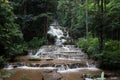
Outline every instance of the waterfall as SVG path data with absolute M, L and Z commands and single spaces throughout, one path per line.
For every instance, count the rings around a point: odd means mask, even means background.
M 35 56 L 39 56 L 43 51 L 44 53 L 44 49 L 39 49 L 35 55 Z
M 55 21 L 50 25 L 50 30 L 49 28 L 48 34 L 49 34 L 56 37 L 55 42 L 56 40 L 55 45 L 62 45 L 65 41 L 66 43 L 66 38 L 69 37 L 68 31 L 67 33 L 66 30 L 64 30 L 67 34 L 67 36 L 65 36 L 63 30 L 61 30 L 61 26 L 58 24 L 57 20 L 53 20 Z
M 86 62 L 87 67 L 90 68 L 90 66 L 88 62 Z
M 71 51 L 70 50 L 67 46 L 63 45 L 62 47 L 67 51 Z
M 81 52 L 81 50 L 74 45 L 63 45 L 64 42 L 68 41 L 69 37 L 70 39 L 69 34 L 65 28 L 62 29 L 62 28 L 58 23 L 56 20 L 50 25 L 50 28 L 47 33 L 55 37 L 56 38 L 55 41 L 55 45 L 45 45 L 41 47 L 41 48 L 36 51 L 30 51 L 30 54 L 31 58 L 38 58 L 42 61 L 47 60 L 45 61 L 54 60 L 58 60 L 59 63 L 59 59 L 60 60 L 62 60 L 66 62 L 65 63 L 64 62 L 59 64 L 57 63 L 55 64 L 56 63 L 52 64 L 51 62 L 51 65 L 55 65 L 54 68 L 55 68 L 59 71 L 63 71 L 68 70 L 68 71 L 72 69 L 84 69 L 82 68 L 87 69 L 85 68 L 89 69 L 93 68 L 94 65 L 89 63 L 89 62 L 86 61 L 86 63 L 83 63 L 81 62 L 87 59 L 87 55 Z M 51 67 L 48 63 L 47 64 L 42 66 L 42 65 L 41 63 L 41 67 Z M 69 63 L 67 62 L 65 61 L 68 61 L 69 61 Z

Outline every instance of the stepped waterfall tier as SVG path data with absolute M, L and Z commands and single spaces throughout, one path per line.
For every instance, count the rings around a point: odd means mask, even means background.
M 20 57 L 20 62 L 16 62 L 8 64 L 4 69 L 7 70 L 14 70 L 19 72 L 23 71 L 27 73 L 28 75 L 28 71 L 31 72 L 29 71 L 33 72 L 32 71 L 37 73 L 39 71 L 42 78 L 42 79 L 39 80 L 84 80 L 92 80 L 92 75 L 95 75 L 96 79 L 96 80 L 100 80 L 100 76 L 98 75 L 103 71 L 96 67 L 96 62 L 92 60 L 89 60 L 87 54 L 82 52 L 81 49 L 78 48 L 74 45 L 65 45 L 61 46 L 55 45 L 45 45 L 40 48 L 41 49 L 35 50 L 30 50 L 28 55 L 24 57 Z M 119 76 L 118 74 L 114 75 L 109 72 L 106 71 L 105 77 L 107 76 L 108 79 L 105 80 L 119 80 Z M 8 80 L 13 77 L 11 77 L 6 80 Z
M 85 68 L 93 69 L 97 70 L 96 66 L 95 68 L 95 63 L 94 61 L 90 61 L 87 59 L 87 55 L 84 53 L 78 48 L 74 45 L 65 45 L 61 46 L 55 45 L 44 45 L 46 46 L 42 46 L 40 49 L 36 50 L 36 52 L 33 50 L 30 51 L 28 57 L 29 60 L 33 60 L 35 59 L 37 60 L 38 58 L 39 62 L 35 63 L 22 63 L 10 65 L 9 65 L 8 69 L 12 69 L 12 67 L 14 67 L 16 65 L 17 68 L 34 69 L 36 68 L 39 69 L 37 68 L 41 69 L 43 68 L 48 69 L 46 68 L 51 69 L 56 69 L 58 71 L 63 71 L 72 69 Z

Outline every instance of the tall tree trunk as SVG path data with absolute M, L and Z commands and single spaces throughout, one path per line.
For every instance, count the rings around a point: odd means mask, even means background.
M 97 0 L 96 2 L 98 6 L 97 5 L 98 9 L 98 13 L 96 14 L 99 14 L 101 22 L 100 20 L 101 25 L 100 23 L 99 26 L 99 31 L 98 35 L 99 41 L 99 47 L 101 53 L 103 49 L 103 43 L 104 39 L 103 34 L 104 20 L 103 16 L 104 18 L 104 11 L 106 7 L 105 8 L 106 1 L 104 0 Z
M 89 41 L 88 38 L 89 40 L 88 33 L 88 0 L 86 0 L 86 34 L 87 46 L 89 42 L 87 41 Z
M 101 10 L 100 11 L 102 19 L 100 29 L 101 27 L 100 32 L 100 51 L 104 50 L 103 49 L 103 25 L 104 27 L 103 22 L 103 17 L 104 11 L 103 6 L 104 8 L 104 4 L 103 0 L 101 0 L 100 7 L 101 5 Z
M 46 44 L 48 44 L 47 35 L 48 23 L 48 14 L 45 18 L 45 24 L 44 22 L 45 28 L 45 36 Z M 47 2 L 46 5 L 45 14 L 47 14 L 48 8 Z

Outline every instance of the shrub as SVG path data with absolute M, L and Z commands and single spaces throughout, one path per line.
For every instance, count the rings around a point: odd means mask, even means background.
M 120 41 L 114 40 L 108 40 L 110 41 L 106 41 L 105 44 L 105 50 L 115 51 L 116 50 L 120 49 Z
M 96 38 L 90 37 L 87 45 L 87 42 L 85 38 L 79 38 L 79 40 L 77 42 L 78 47 L 79 47 L 83 50 L 81 51 L 87 52 L 89 56 L 91 56 L 95 54 L 98 54 L 99 53 L 98 46 L 98 38 Z
M 88 47 L 86 43 L 87 43 L 86 39 L 84 38 L 79 38 L 77 42 L 77 46 L 82 49 L 82 51 L 86 52 Z
M 102 68 L 109 69 L 120 69 L 120 41 L 112 40 L 108 40 L 110 41 L 106 41 L 105 44 L 103 54 L 101 58 L 100 64 Z
M 30 79 L 29 78 L 24 76 L 24 77 L 21 78 L 21 80 L 32 80 Z
M 44 38 L 42 38 L 34 37 L 31 41 L 27 42 L 26 43 L 27 48 L 37 48 L 45 44 L 45 42 L 46 42 Z
M 104 48 L 101 54 L 99 51 L 98 44 L 98 38 L 91 38 L 93 37 L 89 38 L 89 44 L 86 44 L 86 42 L 87 42 L 85 38 L 81 38 L 77 41 L 77 45 L 84 51 L 87 52 L 88 56 L 93 59 L 95 60 L 99 60 L 97 61 L 100 62 L 100 67 L 104 68 L 105 69 L 120 69 L 120 41 L 113 40 L 109 40 L 105 42 Z
M 89 40 L 88 49 L 87 47 L 87 52 L 90 54 L 94 54 L 99 53 L 98 46 L 98 38 L 90 38 Z
M 120 69 L 120 48 L 119 50 L 113 51 L 105 51 L 104 50 L 103 55 L 100 62 L 101 67 L 107 69 Z
M 0 58 L 0 68 L 3 68 L 5 66 L 6 62 L 6 61 L 1 55 Z
M 3 80 L 5 80 L 5 78 L 8 78 L 16 73 L 15 71 L 2 70 L 0 72 L 0 78 L 3 78 Z M 0 79 L 0 80 L 1 80 L 2 79 Z

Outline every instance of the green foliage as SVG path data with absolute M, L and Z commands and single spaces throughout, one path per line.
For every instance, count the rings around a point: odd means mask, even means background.
M 88 54 L 89 58 L 91 58 L 95 60 L 97 60 L 101 59 L 102 54 L 100 53 L 98 45 L 99 45 L 98 38 L 94 38 L 91 36 L 90 38 L 89 36 L 88 42 L 87 44 L 87 40 L 84 38 L 79 38 L 77 42 L 78 47 L 82 49 L 82 51 L 86 52 Z
M 120 40 L 119 33 L 120 35 L 119 31 L 120 33 L 120 26 L 119 28 L 120 24 L 120 20 L 119 22 L 120 18 L 120 13 L 119 15 L 120 11 L 120 1 L 118 0 L 111 0 L 107 2 L 105 8 L 104 6 L 105 9 L 103 13 L 100 13 L 100 12 L 92 14 L 93 16 L 92 24 L 91 29 L 95 35 L 100 36 L 101 31 L 104 35 L 103 34 L 104 37 L 103 38 L 107 39 Z M 101 27 L 100 26 L 102 26 L 102 30 Z
M 88 42 L 87 44 L 87 40 L 84 38 L 79 38 L 79 40 L 77 42 L 78 47 L 82 48 L 81 49 L 89 54 L 94 54 L 98 53 L 98 38 L 91 38 L 93 37 L 89 38 Z
M 110 51 L 115 51 L 120 49 L 120 41 L 114 40 L 108 40 L 110 41 L 106 41 L 105 44 L 105 50 Z
M 6 51 L 10 54 L 6 54 L 7 60 L 9 60 L 14 61 L 14 60 L 16 57 L 17 56 L 22 54 L 25 49 L 24 45 L 23 45 L 20 43 L 13 43 L 11 47 L 8 48 L 9 50 L 10 51 Z
M 6 63 L 6 61 L 1 55 L 0 57 L 0 69 L 3 68 Z
M 3 80 L 6 78 L 7 78 L 15 74 L 15 72 L 13 71 L 1 70 L 0 73 L 0 78 L 3 78 Z
M 16 13 L 17 17 L 16 21 L 20 26 L 21 30 L 23 34 L 24 40 L 28 42 L 29 41 L 33 39 L 33 37 L 44 37 L 47 41 L 47 32 L 49 24 L 50 24 L 54 17 L 57 7 L 57 0 L 9 0 L 11 1 L 11 5 L 15 6 L 14 7 L 14 12 Z
M 107 69 L 120 69 L 120 50 L 116 50 L 118 51 L 104 51 L 103 54 L 101 62 L 101 67 Z
M 85 2 L 81 0 L 82 1 L 78 0 L 59 0 L 58 3 L 58 5 L 57 10 L 58 8 L 57 15 L 59 17 L 57 17 L 59 21 L 62 26 L 67 27 L 67 28 L 69 31 L 70 36 L 74 39 L 78 39 L 77 38 L 85 36 L 85 4 L 82 4 Z
M 88 18 L 89 30 L 94 36 L 99 38 L 99 48 L 103 48 L 104 44 L 104 39 L 107 39 L 120 40 L 120 36 L 119 38 L 120 32 L 120 13 L 120 1 L 118 0 L 109 0 L 111 1 L 101 0 L 96 1 L 94 0 L 88 0 L 88 5 L 87 3 L 88 9 Z M 86 18 L 85 13 L 86 8 L 86 4 L 85 4 L 84 0 L 59 0 L 58 3 L 58 12 L 57 10 L 58 19 L 61 25 L 67 27 L 67 28 L 69 31 L 70 35 L 73 39 L 77 39 L 86 35 L 85 30 L 86 32 L 85 26 L 86 26 L 85 22 Z
M 82 49 L 82 50 L 86 52 L 88 47 L 86 43 L 87 43 L 87 40 L 84 38 L 79 38 L 77 42 L 77 46 Z
M 111 41 L 107 41 L 105 47 L 104 52 L 103 50 L 103 55 L 102 55 L 100 63 L 102 65 L 100 66 L 106 69 L 120 69 L 120 41 L 115 41 L 109 40 Z
M 0 13 L 1 11 L 0 16 L 0 52 L 1 52 L 0 56 L 4 56 L 2 57 L 7 58 L 7 60 L 13 59 L 13 55 L 14 57 L 17 53 L 21 53 L 22 52 L 20 49 L 19 45 L 21 44 L 19 44 L 22 40 L 22 34 L 18 27 L 19 27 L 19 25 L 15 23 L 15 16 L 13 12 L 13 7 L 9 4 L 8 0 L 0 0 Z M 19 52 L 20 50 L 21 52 Z
M 30 48 L 34 49 L 40 47 L 46 43 L 45 39 L 43 38 L 34 37 L 31 41 L 25 43 L 27 48 L 29 49 Z
M 24 76 L 25 77 L 23 77 L 19 80 L 32 80 L 29 78 Z

